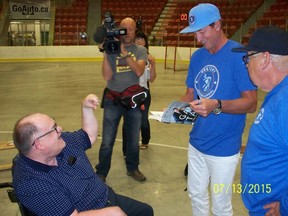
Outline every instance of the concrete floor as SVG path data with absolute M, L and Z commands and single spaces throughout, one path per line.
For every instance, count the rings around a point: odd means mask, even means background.
M 101 62 L 26 62 L 0 63 L 0 141 L 10 141 L 15 121 L 24 115 L 34 112 L 42 112 L 54 117 L 59 125 L 65 130 L 74 130 L 80 128 L 80 100 L 89 93 L 94 93 L 101 97 L 105 82 L 101 75 Z M 135 182 L 131 177 L 126 176 L 126 170 L 121 150 L 121 127 L 119 130 L 116 143 L 114 148 L 112 166 L 106 182 L 114 188 L 116 192 L 135 198 L 152 205 L 156 216 L 172 216 L 177 215 L 182 216 L 191 215 L 191 207 L 187 192 L 185 192 L 186 182 L 183 172 L 187 156 L 188 134 L 192 126 L 182 125 L 170 125 L 161 123 L 150 119 L 152 136 L 149 148 L 140 152 L 140 169 L 146 176 L 148 180 L 144 183 Z M 186 71 L 174 71 L 170 69 L 164 69 L 163 63 L 157 63 L 157 78 L 151 86 L 152 102 L 150 111 L 160 111 L 169 104 L 172 100 L 176 100 L 182 96 L 186 89 L 185 85 Z M 6 216 L 19 215 L 17 204 L 10 203 L 6 193 L 6 189 L 0 189 L 0 215 Z M 99 146 L 101 142 L 102 120 L 103 109 L 98 109 L 95 113 L 100 124 L 99 139 L 92 149 L 87 151 L 93 165 L 97 163 Z M 240 194 L 234 193 L 233 202 L 234 215 L 239 216 L 248 215 L 242 203 Z M 0 164 L 9 163 L 17 151 L 13 150 L 0 151 Z M 242 139 L 244 144 L 247 139 L 247 132 L 256 114 L 248 115 L 246 129 Z M 0 182 L 11 181 L 10 170 L 0 171 Z M 235 184 L 239 183 L 239 168 L 235 178 Z M 259 101 L 263 100 L 263 93 L 259 92 Z

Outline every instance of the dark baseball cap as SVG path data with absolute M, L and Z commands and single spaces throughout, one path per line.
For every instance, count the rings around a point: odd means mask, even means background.
M 250 38 L 247 46 L 243 47 L 235 48 L 232 49 L 233 52 L 246 52 L 250 51 L 263 52 L 269 52 L 270 54 L 283 55 L 288 55 L 288 32 L 277 27 L 273 26 L 263 26 L 254 31 L 254 32 Z

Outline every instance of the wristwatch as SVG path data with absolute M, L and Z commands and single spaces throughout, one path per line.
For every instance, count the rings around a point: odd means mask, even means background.
M 217 104 L 217 108 L 214 109 L 213 112 L 213 113 L 217 115 L 221 113 L 222 111 L 222 104 L 221 100 L 217 99 L 218 105 Z

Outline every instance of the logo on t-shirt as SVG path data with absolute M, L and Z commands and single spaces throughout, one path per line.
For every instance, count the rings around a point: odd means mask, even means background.
M 194 85 L 198 95 L 201 97 L 205 98 L 209 98 L 213 96 L 216 91 L 218 87 L 219 81 L 219 72 L 217 68 L 213 65 L 206 65 L 205 67 L 201 69 L 201 70 L 197 75 L 194 82 Z
M 117 56 L 116 63 L 116 73 L 126 72 L 130 72 L 131 70 L 130 66 L 127 63 L 126 59 L 121 56 Z M 133 53 L 129 52 L 129 53 L 134 60 L 135 61 L 136 61 L 135 59 L 135 55 Z
M 258 114 L 254 121 L 254 124 L 259 124 L 263 118 L 264 116 L 264 110 L 265 112 L 264 108 L 261 108 L 261 109 Z

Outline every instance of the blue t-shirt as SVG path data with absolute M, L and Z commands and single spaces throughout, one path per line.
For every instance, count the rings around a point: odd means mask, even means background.
M 13 185 L 17 196 L 23 205 L 38 215 L 45 215 L 50 216 L 55 215 L 59 216 L 64 215 L 71 215 L 74 210 L 83 211 L 102 208 L 107 204 L 108 190 L 107 186 L 95 173 L 85 152 L 91 145 L 88 135 L 82 129 L 78 131 L 62 133 L 62 139 L 66 142 L 66 146 L 57 157 L 58 166 L 49 166 L 32 160 L 20 154 L 13 170 Z M 70 158 L 74 158 L 74 162 L 68 162 Z
M 249 211 L 251 215 L 264 215 L 267 210 L 263 209 L 263 206 L 271 202 L 280 201 L 280 205 L 281 215 L 288 215 L 288 175 L 287 173 L 288 165 L 288 85 L 288 77 L 287 77 L 271 91 L 266 96 L 260 110 L 251 127 L 247 145 L 242 159 L 241 172 L 242 200 Z
M 230 51 L 232 48 L 241 46 L 240 44 L 229 39 L 228 41 L 217 53 L 211 54 L 204 48 L 197 49 L 191 58 L 186 82 L 187 88 L 194 88 L 194 97 L 196 100 L 198 94 L 201 98 L 205 98 L 225 100 L 233 100 L 241 97 L 241 92 L 257 89 L 252 83 L 249 77 L 248 72 L 242 60 L 243 53 L 238 53 Z M 212 113 L 205 118 L 200 116 L 196 121 L 190 133 L 190 143 L 199 151 L 205 154 L 216 156 L 230 156 L 238 153 L 241 146 L 241 140 L 245 125 L 246 114 L 232 114 L 222 113 L 218 115 Z

